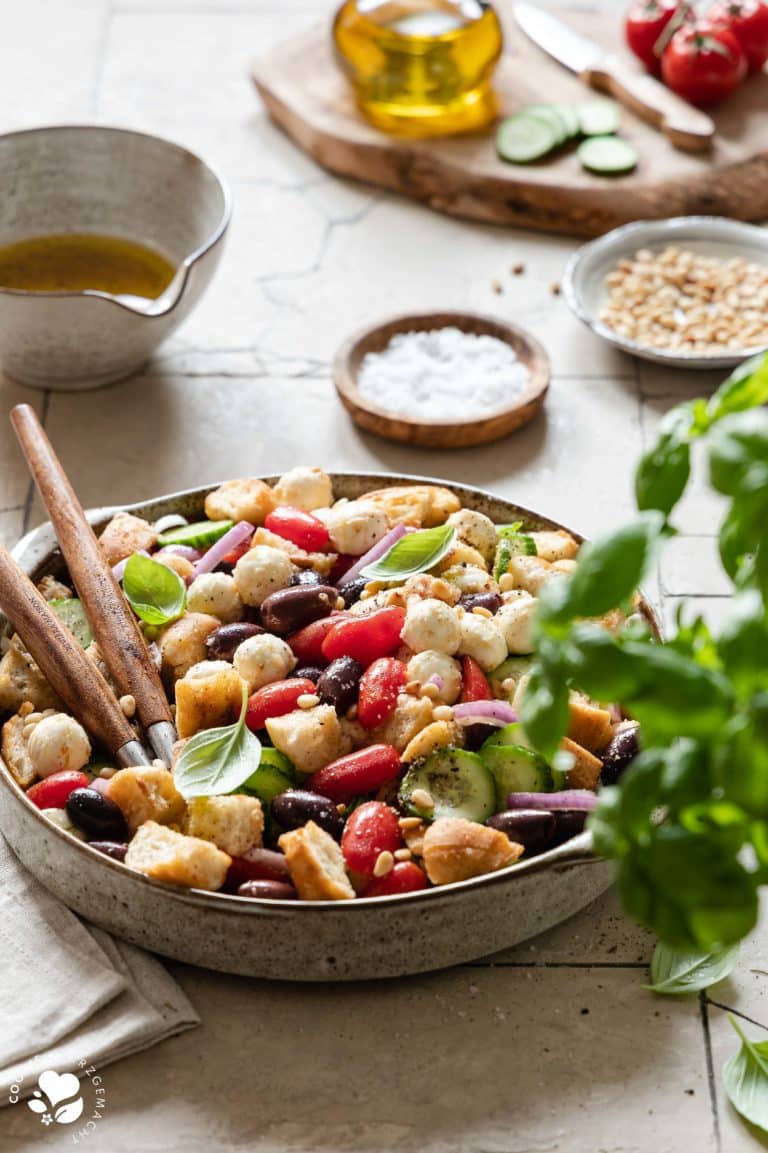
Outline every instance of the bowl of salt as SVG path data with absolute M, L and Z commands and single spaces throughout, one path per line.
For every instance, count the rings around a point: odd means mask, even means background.
M 531 421 L 543 404 L 550 380 L 549 358 L 539 342 L 522 329 L 493 318 L 458 311 L 399 316 L 351 337 L 337 352 L 332 369 L 339 398 L 357 425 L 371 433 L 403 443 L 438 449 L 471 447 L 496 441 Z

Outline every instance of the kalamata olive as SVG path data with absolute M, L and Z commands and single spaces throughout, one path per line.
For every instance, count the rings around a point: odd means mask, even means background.
M 257 899 L 280 900 L 292 900 L 297 899 L 297 892 L 291 884 L 274 880 L 250 880 L 240 885 L 237 891 L 238 896 Z
M 336 606 L 338 594 L 334 587 L 327 585 L 301 586 L 282 589 L 268 596 L 261 604 L 261 618 L 264 625 L 269 631 L 279 634 L 287 634 L 298 631 L 316 620 L 329 616 Z
M 115 841 L 105 841 L 90 841 L 90 847 L 107 856 L 115 860 L 124 861 L 127 853 L 128 847 L 127 843 Z
M 362 664 L 351 657 L 340 657 L 330 663 L 316 683 L 318 695 L 323 703 L 332 704 L 339 713 L 343 714 L 356 702 L 359 683 L 364 671 Z
M 206 639 L 206 646 L 210 660 L 224 660 L 231 661 L 238 646 L 247 639 L 264 632 L 263 628 L 258 624 L 246 622 L 236 622 L 223 625 L 213 631 Z
M 553 843 L 556 835 L 556 817 L 552 812 L 537 810 L 516 810 L 496 814 L 487 820 L 487 825 L 506 834 L 511 841 L 523 845 L 528 854 L 535 854 L 543 851 Z
M 66 811 L 72 822 L 89 836 L 98 841 L 126 841 L 128 834 L 127 825 L 122 812 L 117 804 L 101 793 L 89 787 L 75 789 L 69 796 L 66 803 Z
M 292 577 L 290 583 L 291 587 L 317 587 L 326 585 L 326 579 L 324 576 L 312 569 L 303 569 L 297 571 Z
M 483 608 L 494 614 L 500 609 L 503 603 L 503 599 L 498 593 L 490 592 L 478 592 L 480 593 L 466 594 L 460 598 L 459 605 L 469 612 L 476 608 Z
M 470 751 L 478 751 L 489 737 L 499 733 L 498 726 L 488 725 L 480 723 L 475 723 L 464 727 L 464 746 Z
M 324 796 L 304 790 L 289 790 L 273 798 L 271 805 L 271 815 L 285 831 L 301 827 L 311 820 L 335 838 L 339 839 L 343 830 L 343 820 L 333 801 Z
M 624 727 L 618 730 L 602 753 L 603 768 L 601 774 L 601 780 L 603 784 L 610 785 L 615 784 L 629 765 L 638 754 L 640 750 L 638 740 L 639 725 L 635 723 L 629 723 Z
M 324 671 L 322 667 L 308 665 L 306 666 L 297 666 L 290 675 L 291 678 L 295 678 L 308 679 L 317 684 Z
M 368 579 L 364 577 L 359 577 L 347 582 L 342 582 L 338 589 L 339 595 L 344 599 L 346 607 L 349 608 L 358 601 L 368 582 Z
M 589 812 L 581 809 L 562 809 L 555 812 L 556 828 L 553 845 L 558 845 L 583 832 Z

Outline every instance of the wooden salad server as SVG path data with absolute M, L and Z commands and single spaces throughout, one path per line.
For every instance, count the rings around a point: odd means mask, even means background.
M 136 702 L 137 715 L 157 756 L 170 766 L 172 762 L 172 748 L 177 736 L 166 695 L 158 672 L 139 627 L 57 456 L 34 410 L 26 403 L 12 409 L 11 421 L 57 536 L 64 557 L 104 660 L 121 693 L 132 695 Z
M 151 763 L 150 758 L 122 711 L 111 689 L 99 670 L 5 547 L 0 544 L 0 607 L 50 684 L 70 711 L 115 758 L 124 767 Z

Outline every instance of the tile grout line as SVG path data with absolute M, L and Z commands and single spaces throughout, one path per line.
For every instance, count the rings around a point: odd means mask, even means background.
M 705 994 L 707 1003 L 727 1013 L 729 1013 L 765 1031 L 768 1031 L 768 1026 L 743 1012 L 737 1009 L 714 1000 Z
M 703 991 L 699 993 L 699 1003 L 700 1017 L 704 1042 L 706 1067 L 716 1151 L 720 1153 L 722 1149 L 720 1123 L 717 1099 L 717 1092 L 714 1069 L 710 1027 L 706 995 Z
M 27 534 L 29 530 L 34 496 L 36 490 L 35 481 L 30 479 L 26 497 L 23 507 L 24 511 L 22 523 L 22 536 Z M 51 389 L 45 389 L 41 408 L 40 421 L 43 428 L 45 428 L 49 411 L 51 393 Z

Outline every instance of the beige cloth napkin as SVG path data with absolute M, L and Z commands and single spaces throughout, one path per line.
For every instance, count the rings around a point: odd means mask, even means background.
M 200 1019 L 183 992 L 156 958 L 83 922 L 28 874 L 0 835 L 0 1089 L 21 1081 L 24 1096 L 32 1091 L 40 1071 L 76 1072 L 82 1060 L 99 1068 L 199 1024 Z M 8 1103 L 8 1094 L 0 1090 L 0 1107 Z

